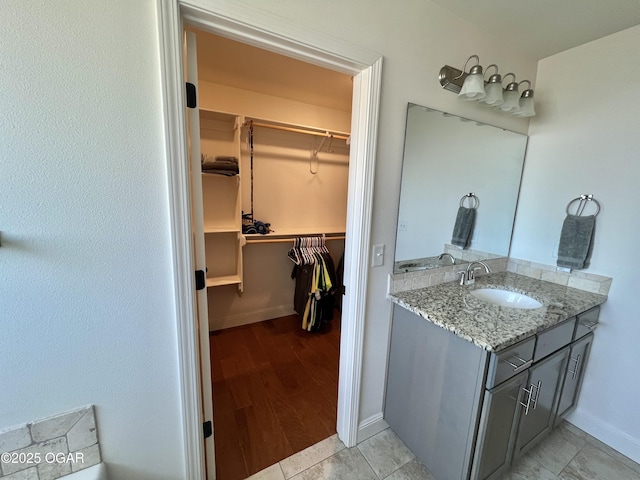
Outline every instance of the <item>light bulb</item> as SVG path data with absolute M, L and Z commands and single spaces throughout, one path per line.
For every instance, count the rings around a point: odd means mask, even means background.
M 514 82 L 507 86 L 503 93 L 504 103 L 500 107 L 503 111 L 508 112 L 512 112 L 519 109 L 519 93 L 517 89 L 518 84 Z
M 519 100 L 519 107 L 516 111 L 512 112 L 514 116 L 525 117 L 530 117 L 535 115 L 534 104 L 534 92 L 531 88 L 531 82 L 526 79 L 519 83 L 528 83 L 529 88 L 525 90 Z
M 463 100 L 479 100 L 485 97 L 484 79 L 482 73 L 482 66 L 478 65 L 472 67 L 467 77 L 466 77 L 458 97 Z
M 534 108 L 534 100 L 532 96 L 530 97 L 524 97 L 520 98 L 519 103 L 520 106 L 518 111 L 514 113 L 514 116 L 523 117 L 529 117 L 537 115 Z
M 488 105 L 496 107 L 501 106 L 504 102 L 503 95 L 503 91 L 501 83 L 491 83 L 491 82 L 486 85 L 485 89 L 486 95 L 481 101 Z

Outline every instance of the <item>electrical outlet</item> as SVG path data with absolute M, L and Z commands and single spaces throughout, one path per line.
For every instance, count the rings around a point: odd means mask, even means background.
M 385 246 L 382 244 L 374 245 L 372 249 L 372 254 L 371 263 L 372 267 L 382 266 L 384 263 L 384 250 Z
M 398 223 L 398 230 L 401 231 L 406 231 L 408 228 L 408 221 L 404 219 L 400 219 Z

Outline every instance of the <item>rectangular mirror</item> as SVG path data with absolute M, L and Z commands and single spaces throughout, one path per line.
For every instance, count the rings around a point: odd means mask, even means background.
M 440 254 L 447 252 L 458 260 L 470 261 L 508 256 L 527 142 L 527 136 L 418 105 L 408 104 L 407 118 L 394 270 L 397 273 L 451 265 L 452 261 L 448 256 L 438 260 Z M 469 243 L 463 248 L 451 242 L 460 205 L 469 208 L 475 206 L 475 217 Z

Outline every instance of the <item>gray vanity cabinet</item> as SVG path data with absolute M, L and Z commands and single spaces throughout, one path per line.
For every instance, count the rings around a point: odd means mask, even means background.
M 566 414 L 575 404 L 593 334 L 576 339 L 578 315 L 497 352 L 487 351 L 398 305 L 394 305 L 385 407 L 385 419 L 393 430 L 426 466 L 437 480 L 497 480 L 511 465 L 514 460 L 538 443 L 553 427 L 557 417 Z M 597 320 L 591 312 L 588 320 L 592 323 Z
M 566 347 L 542 361 L 534 364 L 530 369 L 528 387 L 524 390 L 523 407 L 518 430 L 514 459 L 518 457 L 531 448 L 542 437 L 547 434 L 554 424 L 557 401 L 562 383 L 569 353 L 569 347 Z
M 576 407 L 579 391 L 584 375 L 584 373 L 594 335 L 591 333 L 572 344 L 569 359 L 567 364 L 565 376 L 557 411 L 556 424 L 560 422 L 567 414 Z

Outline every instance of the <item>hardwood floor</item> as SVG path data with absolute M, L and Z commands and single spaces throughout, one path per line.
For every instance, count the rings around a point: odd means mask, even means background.
M 214 407 L 214 422 L 217 480 L 241 480 L 336 433 L 337 390 L 340 336 L 340 312 L 335 310 L 334 319 L 319 332 L 302 331 L 299 317 L 295 315 L 214 332 L 210 336 Z

